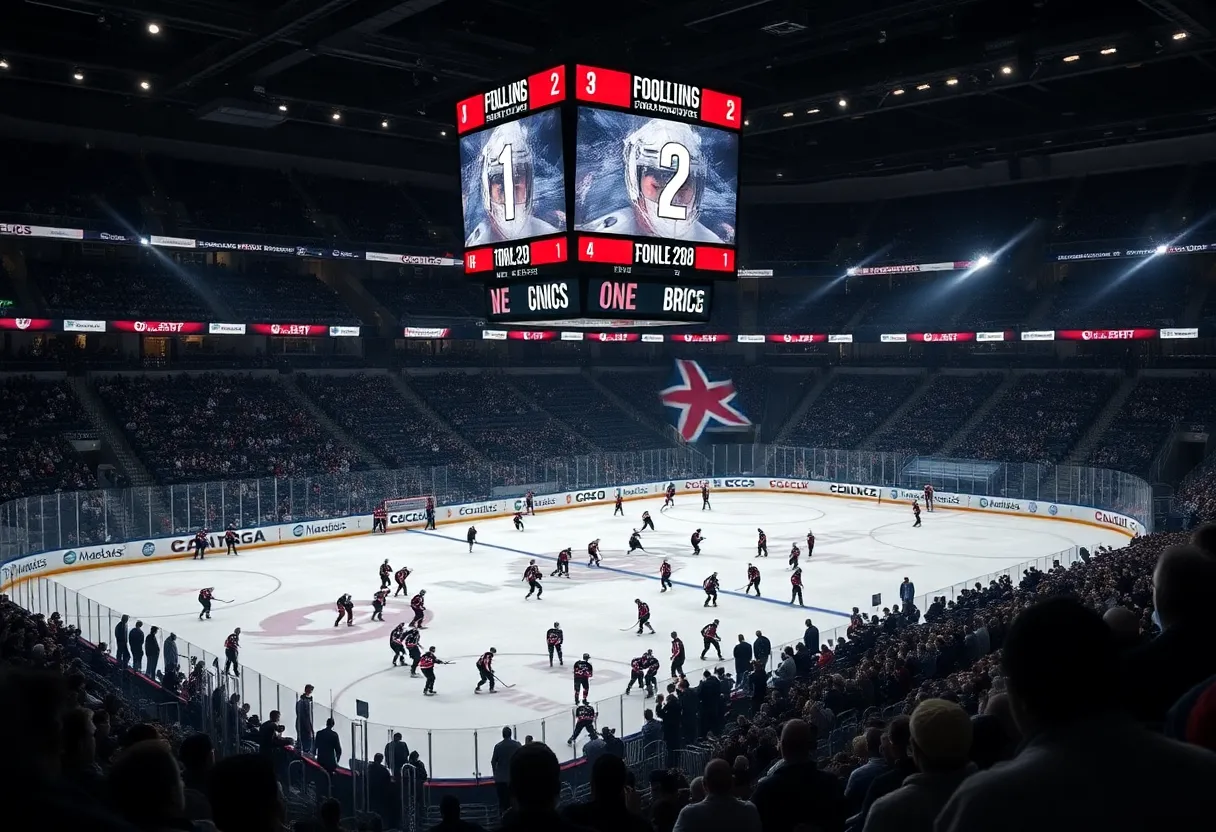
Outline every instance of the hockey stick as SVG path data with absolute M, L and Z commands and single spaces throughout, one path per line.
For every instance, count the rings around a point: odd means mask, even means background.
M 632 631 L 635 627 L 639 626 L 640 620 L 629 627 L 619 630 L 622 632 Z
M 493 674 L 493 679 L 497 682 L 499 686 L 510 689 L 516 686 L 513 684 L 508 684 L 504 682 L 495 674 Z
M 233 603 L 233 601 L 231 600 L 222 599 L 216 598 L 215 600 L 219 601 L 223 603 Z

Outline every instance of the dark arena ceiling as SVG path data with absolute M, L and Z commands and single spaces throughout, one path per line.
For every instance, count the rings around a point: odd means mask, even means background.
M 936 169 L 1041 153 L 1216 131 L 1216 5 L 1202 0 L 624 0 L 605 5 L 552 0 L 7 0 L 0 5 L 0 126 L 54 124 L 358 162 L 443 174 L 456 169 L 451 107 L 458 98 L 557 62 L 577 59 L 741 93 L 747 116 L 743 180 L 752 183 L 818 181 L 883 172 Z

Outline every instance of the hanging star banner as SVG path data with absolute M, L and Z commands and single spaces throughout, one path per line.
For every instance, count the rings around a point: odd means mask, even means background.
M 752 422 L 732 403 L 738 394 L 732 379 L 712 381 L 697 361 L 681 359 L 675 361 L 675 372 L 671 385 L 659 391 L 660 399 L 665 406 L 672 408 L 675 427 L 686 442 L 696 442 L 712 424 L 727 428 L 748 427 Z

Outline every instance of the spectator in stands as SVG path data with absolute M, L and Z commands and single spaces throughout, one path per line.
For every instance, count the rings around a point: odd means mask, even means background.
M 889 763 L 884 757 L 882 747 L 882 729 L 870 727 L 864 733 L 865 748 L 867 753 L 866 762 L 850 774 L 844 793 L 851 809 L 860 809 L 871 784 L 880 776 L 889 771 Z
M 752 800 L 760 814 L 764 832 L 793 832 L 801 824 L 810 824 L 826 832 L 837 832 L 844 829 L 846 814 L 845 804 L 839 781 L 831 775 L 819 770 L 813 756 L 816 746 L 814 730 L 800 718 L 787 721 L 782 729 L 779 749 L 781 765 L 757 783 Z
M 521 746 L 519 742 L 514 739 L 512 729 L 508 726 L 504 726 L 502 730 L 502 740 L 495 745 L 491 760 L 493 778 L 499 802 L 500 814 L 505 812 L 510 807 L 510 765 L 511 759 Z
M 1129 653 L 1127 657 L 1129 701 L 1136 716 L 1144 721 L 1160 724 L 1174 702 L 1196 684 L 1216 672 L 1216 652 L 1212 648 L 1216 628 L 1210 607 L 1216 592 L 1216 559 L 1194 545 L 1168 547 L 1161 555 L 1153 575 L 1153 600 L 1163 632 L 1153 641 Z
M 1216 755 L 1177 743 L 1143 729 L 1118 709 L 1119 660 L 1115 640 L 1097 613 L 1074 600 L 1058 598 L 1031 606 L 1016 617 L 1004 643 L 1002 666 L 1015 719 L 1027 743 L 1012 762 L 972 776 L 961 785 L 938 818 L 936 829 L 945 832 L 1023 830 L 1075 832 L 1079 817 L 1088 828 L 1110 831 L 1182 828 L 1197 818 L 1216 816 L 1216 795 L 1209 786 L 1216 776 Z
M 874 802 L 865 822 L 864 832 L 915 832 L 932 828 L 935 818 L 961 783 L 978 769 L 969 760 L 972 735 L 972 724 L 969 716 L 958 704 L 941 699 L 927 699 L 918 705 L 910 718 L 911 752 L 918 771 L 908 776 L 899 788 Z
M 652 709 L 648 708 L 643 711 L 644 722 L 641 731 L 641 736 L 643 747 L 656 742 L 661 742 L 663 737 L 663 726 L 661 722 L 655 719 L 655 715 Z
M 182 765 L 185 807 L 184 816 L 189 821 L 211 820 L 212 814 L 209 797 L 209 778 L 215 763 L 214 748 L 211 738 L 207 734 L 199 733 L 185 738 L 180 746 L 178 755 Z
M 102 768 L 96 762 L 95 729 L 92 712 L 85 708 L 76 707 L 64 714 L 62 726 L 63 748 L 61 756 L 63 779 L 93 798 L 100 799 L 104 796 Z
M 684 803 L 680 796 L 680 779 L 677 773 L 667 770 L 656 770 L 650 773 L 651 799 L 650 818 L 656 832 L 672 832 Z
M 911 756 L 911 737 L 909 716 L 898 715 L 888 723 L 882 737 L 882 750 L 890 768 L 876 777 L 867 790 L 861 811 L 852 822 L 852 827 L 858 829 L 863 828 L 870 810 L 876 800 L 897 790 L 909 776 L 918 770 Z
M 431 827 L 427 832 L 484 832 L 484 828 L 477 824 L 461 819 L 461 805 L 459 799 L 454 794 L 447 794 L 441 800 L 439 805 L 441 822 Z
M 1015 756 L 1020 736 L 1011 711 L 1007 693 L 994 693 L 989 696 L 981 714 L 973 717 L 973 730 L 971 759 L 980 770 L 987 770 L 997 763 L 1011 760 Z
M 591 832 L 588 828 L 574 824 L 558 815 L 556 808 L 560 792 L 560 766 L 554 752 L 542 743 L 531 743 L 520 748 L 512 758 L 510 772 L 510 782 L 512 797 L 512 809 L 503 816 L 502 829 L 506 832 Z
M 107 784 L 110 802 L 122 817 L 140 830 L 152 831 L 178 828 L 185 820 L 184 788 L 178 765 L 167 743 L 161 740 L 151 740 L 138 743 L 124 750 L 115 761 L 107 777 Z
M 341 805 L 339 801 L 331 797 L 321 802 L 318 812 L 319 823 L 316 828 L 316 832 L 343 832 L 341 824 Z
M 682 808 L 674 828 L 676 832 L 761 832 L 760 816 L 753 804 L 738 799 L 733 795 L 734 779 L 731 766 L 726 760 L 714 759 L 706 765 L 702 781 L 707 795 L 703 801 Z
M 327 718 L 325 728 L 317 732 L 316 739 L 316 759 L 319 765 L 331 775 L 339 767 L 342 756 L 342 748 L 340 738 L 334 728 L 335 722 L 333 718 Z
M 561 812 L 562 817 L 574 824 L 603 832 L 651 832 L 652 826 L 640 813 L 640 799 L 635 789 L 629 785 L 627 767 L 622 759 L 609 753 L 597 759 L 592 768 L 590 782 L 591 795 L 589 800 L 566 806 Z
M 410 753 L 408 746 L 404 741 L 401 732 L 395 732 L 390 742 L 386 744 L 384 751 L 386 764 L 395 777 L 398 775 L 400 767 L 408 762 Z
M 261 755 L 240 754 L 224 758 L 215 765 L 211 778 L 211 800 L 215 825 L 222 832 L 279 832 L 286 817 L 281 788 L 275 777 L 273 765 L 269 757 Z

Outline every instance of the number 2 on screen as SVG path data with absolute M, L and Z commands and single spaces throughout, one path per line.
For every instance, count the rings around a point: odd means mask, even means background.
M 732 99 L 727 99 L 726 104 L 726 120 L 730 122 L 736 121 L 735 110 L 736 112 L 736 102 Z
M 690 155 L 688 149 L 678 142 L 667 142 L 660 150 L 659 163 L 662 168 L 672 168 L 676 171 L 660 193 L 657 212 L 659 217 L 666 219 L 687 220 L 687 207 L 674 204 L 673 199 L 687 181 L 690 173 Z
M 509 142 L 503 148 L 496 160 L 503 168 L 503 192 L 504 220 L 511 221 L 515 219 L 515 194 L 513 178 L 512 146 Z
M 555 98 L 560 96 L 560 74 L 556 71 L 551 73 L 550 79 L 552 84 L 551 91 L 551 95 Z

